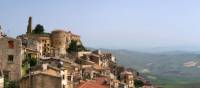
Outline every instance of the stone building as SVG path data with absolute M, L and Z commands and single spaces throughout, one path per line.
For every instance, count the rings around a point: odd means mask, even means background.
M 29 34 L 28 37 L 29 40 L 36 41 L 40 44 L 38 45 L 42 45 L 39 47 L 43 47 L 40 50 L 42 54 L 42 55 L 49 56 L 55 56 L 66 55 L 67 51 L 66 53 L 66 49 L 70 46 L 69 45 L 72 40 L 77 41 L 81 42 L 80 41 L 80 36 L 72 34 L 71 32 L 67 32 L 59 29 L 57 29 L 53 31 L 49 34 Z
M 4 74 L 4 76 L 6 79 L 13 80 L 18 80 L 20 79 L 22 75 L 21 76 L 21 71 L 22 61 L 24 57 L 24 51 L 23 49 L 21 40 L 18 37 L 17 39 L 9 37 L 3 36 L 5 37 L 0 38 L 0 69 L 2 69 Z
M 34 46 L 38 47 L 39 52 L 40 50 L 41 55 L 50 55 L 51 51 L 51 42 L 50 35 L 46 34 L 31 34 L 27 36 L 23 36 L 26 37 L 28 37 L 26 38 L 30 41 L 33 41 L 37 43 L 38 44 Z M 28 46 L 30 46 L 29 44 Z
M 38 63 L 43 64 L 48 64 L 55 67 L 61 67 L 61 66 L 67 70 L 68 72 L 67 77 L 72 79 L 70 80 L 68 80 L 67 83 L 69 86 L 72 86 L 68 88 L 71 88 L 72 87 L 77 84 L 80 78 L 81 78 L 81 74 L 80 67 L 79 65 L 75 63 L 70 59 L 64 58 L 66 59 L 58 58 L 47 58 L 45 59 L 40 59 L 40 62 Z
M 68 70 L 65 69 L 61 67 L 60 68 L 52 66 L 48 64 L 41 64 L 43 65 L 38 65 L 32 68 L 31 73 L 30 71 L 29 75 L 23 77 L 20 81 L 20 88 L 73 88 L 72 86 L 68 84 L 68 80 L 72 80 L 70 79 L 72 78 L 68 77 Z
M 114 63 L 118 62 L 116 61 L 116 57 L 115 57 L 110 53 L 103 53 L 104 57 L 106 58 L 110 61 Z
M 38 46 L 41 47 L 39 50 L 41 53 L 41 55 L 50 56 L 62 56 L 66 55 L 66 49 L 68 48 L 71 41 L 78 41 L 78 43 L 81 43 L 80 38 L 80 36 L 72 33 L 71 31 L 66 32 L 66 31 L 60 29 L 56 29 L 50 33 L 46 33 L 38 34 L 32 33 L 32 17 L 29 17 L 27 31 L 25 35 L 24 33 L 23 37 L 21 34 L 21 38 L 27 38 L 29 40 L 36 41 L 38 42 Z M 39 46 L 40 45 L 42 46 Z
M 57 56 L 58 54 L 65 55 L 66 53 L 66 49 L 68 44 L 67 41 L 67 35 L 65 31 L 61 30 L 54 30 L 53 32 L 52 30 L 51 36 L 52 46 L 55 50 L 54 51 L 56 52 L 54 52 Z
M 124 72 L 120 73 L 120 77 L 121 83 L 124 83 L 126 87 L 127 86 L 129 88 L 135 88 L 134 83 L 134 78 L 132 72 L 128 71 L 122 71 Z
M 119 88 L 119 82 L 120 84 L 119 80 L 114 79 L 116 80 L 111 79 L 110 86 L 110 88 Z

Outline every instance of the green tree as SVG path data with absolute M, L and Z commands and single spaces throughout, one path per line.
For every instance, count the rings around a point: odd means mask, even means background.
M 70 44 L 69 43 L 69 47 L 67 51 L 70 53 L 73 52 L 77 52 L 78 51 L 77 42 L 72 40 Z
M 4 88 L 19 88 L 19 86 L 16 81 L 9 81 L 8 79 L 4 79 Z
M 37 59 L 35 58 L 31 58 L 29 61 L 30 67 L 32 67 L 36 65 L 37 63 Z
M 29 71 L 29 68 L 37 65 L 37 59 L 35 58 L 33 58 L 26 56 L 22 63 L 22 75 L 26 75 Z
M 136 80 L 138 79 L 134 80 L 134 83 L 135 87 L 140 87 L 144 86 L 144 82 L 140 80 Z
M 73 39 L 69 45 L 69 49 L 68 47 L 67 52 L 71 53 L 72 52 L 85 51 L 86 51 L 85 47 L 81 44 L 78 44 L 78 41 L 75 41 Z
M 44 33 L 44 29 L 43 25 L 39 24 L 38 23 L 33 31 L 34 34 L 43 34 Z

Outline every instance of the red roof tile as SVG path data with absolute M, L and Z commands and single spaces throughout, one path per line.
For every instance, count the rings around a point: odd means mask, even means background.
M 105 77 L 98 77 L 100 78 L 96 78 L 96 80 L 92 80 L 83 82 L 76 88 L 109 88 L 109 86 L 107 85 L 103 85 L 103 82 L 108 79 Z

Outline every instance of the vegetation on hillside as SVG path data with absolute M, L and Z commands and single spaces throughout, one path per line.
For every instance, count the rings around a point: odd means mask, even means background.
M 131 67 L 135 69 L 141 73 L 141 75 L 145 74 L 146 78 L 150 80 L 153 84 L 163 86 L 161 87 L 168 88 L 199 88 L 195 86 L 200 86 L 200 85 L 197 84 L 200 83 L 200 77 L 199 72 L 200 74 L 200 70 L 197 66 L 199 66 L 200 64 L 196 66 L 197 67 L 185 67 L 184 68 L 183 63 L 190 61 L 196 61 L 200 62 L 200 54 L 197 52 L 185 52 L 175 51 L 159 53 L 146 53 L 133 51 L 123 50 L 113 50 L 101 49 L 104 51 L 109 51 L 113 53 L 118 59 L 118 62 L 123 65 L 127 67 Z M 183 87 L 183 86 L 187 86 L 188 87 Z

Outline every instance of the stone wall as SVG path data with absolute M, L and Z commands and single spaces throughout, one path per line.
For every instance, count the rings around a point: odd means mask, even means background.
M 61 30 L 54 30 L 56 31 L 52 31 L 51 36 L 51 40 L 53 48 L 58 49 L 58 53 L 61 54 L 66 54 L 66 46 L 67 42 L 66 44 L 66 39 L 67 35 L 66 37 L 66 32 Z
M 62 88 L 61 82 L 61 78 L 60 77 L 56 77 L 44 74 L 35 74 L 37 75 L 33 75 L 31 78 L 31 79 L 30 81 L 30 77 L 25 77 L 20 80 L 20 88 Z M 31 86 L 33 87 L 30 87 Z
M 22 76 L 21 71 L 22 61 L 24 57 L 24 52 L 22 48 L 22 44 L 20 39 L 16 39 L 8 37 L 4 37 L 0 39 L 0 68 L 3 69 L 4 74 L 5 74 L 4 76 L 11 80 L 19 80 L 21 77 Z

